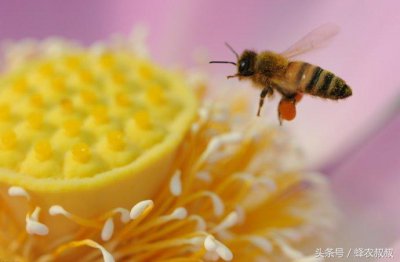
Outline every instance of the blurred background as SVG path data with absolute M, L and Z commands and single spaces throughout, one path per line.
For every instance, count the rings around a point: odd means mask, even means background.
M 341 27 L 341 32 L 326 48 L 302 55 L 297 58 L 320 66 L 333 72 L 346 80 L 353 90 L 353 96 L 343 101 L 328 101 L 316 98 L 305 97 L 298 107 L 298 115 L 294 122 L 286 122 L 282 128 L 293 134 L 293 140 L 302 150 L 306 165 L 310 169 L 323 171 L 332 181 L 332 186 L 344 213 L 337 247 L 389 247 L 400 235 L 400 124 L 400 78 L 398 73 L 400 57 L 400 17 L 398 13 L 400 2 L 388 1 L 320 1 L 316 0 L 296 1 L 183 1 L 142 1 L 70 0 L 2 1 L 0 3 L 0 40 L 33 38 L 40 39 L 50 36 L 60 36 L 73 39 L 86 44 L 105 39 L 116 33 L 127 35 L 135 25 L 140 24 L 149 28 L 149 49 L 155 60 L 165 65 L 189 68 L 195 66 L 202 68 L 217 82 L 215 88 L 222 86 L 249 93 L 254 99 L 254 113 L 260 91 L 250 88 L 250 84 L 226 79 L 225 76 L 236 72 L 231 65 L 207 65 L 208 58 L 216 60 L 233 60 L 233 55 L 223 44 L 228 41 L 239 53 L 245 49 L 282 51 L 314 28 L 327 22 L 333 22 Z M 277 99 L 264 106 L 261 120 L 277 126 L 276 111 Z

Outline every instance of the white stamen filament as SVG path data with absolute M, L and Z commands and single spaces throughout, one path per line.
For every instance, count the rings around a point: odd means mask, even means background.
M 175 196 L 179 196 L 182 192 L 181 172 L 180 170 L 176 170 L 170 181 L 169 187 L 170 185 L 170 190 L 171 194 Z
M 133 206 L 130 212 L 130 218 L 133 220 L 137 218 L 145 212 L 148 208 L 152 208 L 154 205 L 153 201 L 151 200 L 145 200 L 143 201 L 142 201 Z
M 213 231 L 218 232 L 218 231 L 226 229 L 231 227 L 237 224 L 239 216 L 238 215 L 235 210 L 234 212 L 229 213 L 222 222 L 215 227 L 214 227 Z
M 27 198 L 28 200 L 30 199 L 30 195 L 28 194 L 26 190 L 21 187 L 13 186 L 11 186 L 8 190 L 8 194 L 11 196 L 21 196 Z
M 196 173 L 196 176 L 197 178 L 206 182 L 211 182 L 212 180 L 212 178 L 209 172 L 205 171 L 200 171 Z
M 68 212 L 62 207 L 58 205 L 54 205 L 49 208 L 49 214 L 53 216 L 58 215 L 64 215 L 64 216 L 69 218 L 70 216 L 71 218 L 71 214 Z
M 209 191 L 208 191 L 204 193 L 211 198 L 213 205 L 214 210 L 214 214 L 219 217 L 220 216 L 223 214 L 224 210 L 224 204 L 223 202 L 217 194 Z
M 39 206 L 38 208 L 37 206 L 30 216 L 27 213 L 26 220 L 26 230 L 28 234 L 32 235 L 36 234 L 37 235 L 47 235 L 49 231 L 48 227 L 45 225 L 39 222 L 38 221 L 40 210 Z
M 197 230 L 200 231 L 205 231 L 207 226 L 205 221 L 201 216 L 197 215 L 193 215 L 189 216 L 189 219 L 194 220 L 197 222 Z
M 214 238 L 212 235 L 209 235 L 205 238 L 204 243 L 204 247 L 205 247 L 207 251 L 215 251 L 219 256 L 221 258 L 226 261 L 228 261 L 232 260 L 233 256 L 233 255 L 230 249 L 228 248 L 222 243 Z
M 171 219 L 176 219 L 181 220 L 187 217 L 187 213 L 188 214 L 186 209 L 182 207 L 178 207 L 180 208 L 176 208 L 168 217 Z
M 120 213 L 120 219 L 122 223 L 127 223 L 130 219 L 130 214 L 129 210 L 125 209 L 126 208 L 122 208 L 118 207 L 120 208 L 115 208 L 113 211 L 113 213 Z
M 113 220 L 112 218 L 108 218 L 105 223 L 102 230 L 101 235 L 101 239 L 104 241 L 108 241 L 112 236 L 114 229 L 114 225 Z
M 272 252 L 272 250 L 273 248 L 271 243 L 265 238 L 258 236 L 252 236 L 248 237 L 248 239 L 252 244 L 259 248 L 264 252 L 268 254 L 268 253 Z
M 91 240 L 84 240 L 86 245 L 91 246 L 91 247 L 99 249 L 101 252 L 102 253 L 104 262 L 115 262 L 114 258 L 113 257 L 104 247 L 97 243 Z

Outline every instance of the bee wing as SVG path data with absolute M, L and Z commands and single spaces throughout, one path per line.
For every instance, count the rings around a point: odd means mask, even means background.
M 315 49 L 320 48 L 326 45 L 339 31 L 339 27 L 332 23 L 326 23 L 316 28 L 307 34 L 282 53 L 282 55 L 288 58 L 293 58 L 293 57 Z

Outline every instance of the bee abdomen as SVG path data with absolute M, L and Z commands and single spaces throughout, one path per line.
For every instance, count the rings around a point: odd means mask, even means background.
M 292 81 L 296 83 L 299 91 L 312 95 L 336 100 L 344 98 L 349 96 L 353 93 L 351 89 L 345 82 L 345 81 L 328 71 L 321 68 L 321 67 L 312 65 L 308 63 L 302 62 L 292 62 L 288 67 L 291 72 L 287 72 L 287 76 L 290 75 Z

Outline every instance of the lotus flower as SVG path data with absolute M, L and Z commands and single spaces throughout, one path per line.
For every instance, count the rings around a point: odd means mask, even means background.
M 335 72 L 342 77 L 352 86 L 354 93 L 352 98 L 339 103 L 307 98 L 299 106 L 296 121 L 284 125 L 283 129 L 289 131 L 303 150 L 303 165 L 324 171 L 327 175 L 344 214 L 335 247 L 388 247 L 400 236 L 399 211 L 397 207 L 399 181 L 395 176 L 400 170 L 397 159 L 398 154 L 398 135 L 399 127 L 397 86 L 400 82 L 393 71 L 399 58 L 397 50 L 399 46 L 397 4 L 389 2 L 359 4 L 356 0 L 343 3 L 317 3 L 310 1 L 298 3 L 266 3 L 262 1 L 252 3 L 210 2 L 160 3 L 143 2 L 139 3 L 125 1 L 111 4 L 106 1 L 82 4 L 79 0 L 61 4 L 50 1 L 38 3 L 26 3 L 22 9 L 17 3 L 10 3 L 0 10 L 0 15 L 4 21 L 0 35 L 2 39 L 51 36 L 56 35 L 75 38 L 85 43 L 96 41 L 116 32 L 127 33 L 135 23 L 146 23 L 150 30 L 149 46 L 157 60 L 167 65 L 176 64 L 189 66 L 196 51 L 209 50 L 209 57 L 232 59 L 223 44 L 226 40 L 238 50 L 249 48 L 281 51 L 312 28 L 327 21 L 337 23 L 343 30 L 328 48 L 305 55 L 301 58 Z M 275 123 L 275 105 L 267 104 L 262 121 Z M 257 99 L 258 94 L 244 83 L 228 83 L 237 89 L 244 89 Z M 220 79 L 232 69 L 221 67 L 209 73 Z M 81 244 L 96 245 L 91 242 L 81 242 Z M 362 227 L 368 227 L 368 232 Z

